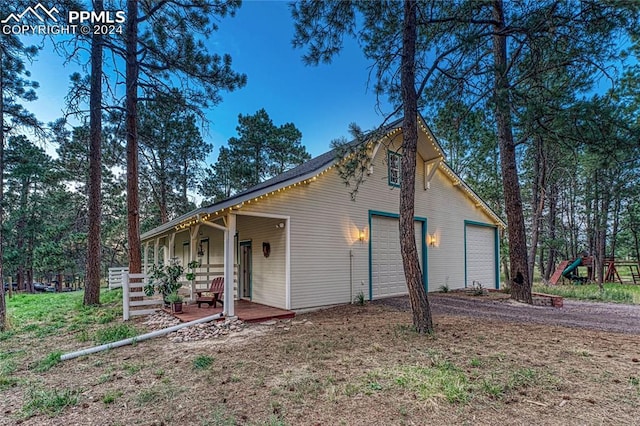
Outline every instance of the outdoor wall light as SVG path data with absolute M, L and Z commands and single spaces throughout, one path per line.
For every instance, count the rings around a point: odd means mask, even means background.
M 437 242 L 437 238 L 435 233 L 430 235 L 429 234 L 428 243 L 429 241 L 429 246 L 434 247 L 436 246 Z
M 281 229 L 283 229 L 285 227 L 285 223 L 283 222 L 281 222 L 277 224 L 276 227 L 276 228 Z
M 366 234 L 364 229 L 360 230 L 359 229 L 358 236 L 358 240 L 362 242 L 364 242 L 366 238 Z

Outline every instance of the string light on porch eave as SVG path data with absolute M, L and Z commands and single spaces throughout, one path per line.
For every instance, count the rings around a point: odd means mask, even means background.
M 418 120 L 420 126 L 427 136 L 427 138 L 431 143 L 433 147 L 436 151 L 439 154 L 444 157 L 444 155 L 433 137 L 430 131 L 422 122 L 422 120 Z
M 463 190 L 476 202 L 476 204 L 481 206 L 483 211 L 493 218 L 497 223 L 501 223 L 501 219 L 490 209 L 486 206 L 482 200 L 465 184 L 445 165 L 442 161 L 439 166 L 449 177 L 454 185 Z
M 383 138 L 389 139 L 397 133 L 398 133 L 401 131 L 401 127 L 397 127 L 399 128 L 396 128 L 387 133 Z
M 316 182 L 318 178 L 336 166 L 335 165 L 331 165 L 324 170 L 311 177 L 299 182 L 295 182 L 289 185 L 279 188 L 267 193 L 259 195 L 253 198 L 244 202 L 251 203 L 256 203 L 269 197 L 302 185 L 308 185 L 312 182 Z

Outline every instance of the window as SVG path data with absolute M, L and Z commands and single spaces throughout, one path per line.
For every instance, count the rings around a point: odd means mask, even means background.
M 401 154 L 394 152 L 388 151 L 388 185 L 393 186 L 399 187 L 401 180 Z

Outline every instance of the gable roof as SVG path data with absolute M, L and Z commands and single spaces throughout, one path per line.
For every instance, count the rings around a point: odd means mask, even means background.
M 256 200 L 284 189 L 313 181 L 318 177 L 328 171 L 335 166 L 337 153 L 335 148 L 304 163 L 219 202 L 193 210 L 153 229 L 142 234 L 140 240 L 147 240 L 153 237 L 160 236 L 173 228 L 177 230 L 184 229 L 203 220 L 207 220 L 213 215 L 217 215 L 225 211 L 240 207 L 245 202 Z M 498 225 L 505 229 L 506 225 L 499 217 L 469 186 L 442 161 L 439 167 L 444 167 L 445 172 L 454 182 L 460 182 L 463 189 L 491 216 L 495 219 Z M 418 116 L 420 126 L 426 133 L 438 152 L 444 153 L 437 140 L 420 115 Z M 382 130 L 387 136 L 399 129 L 402 122 L 402 117 L 385 126 Z M 354 145 L 360 142 L 355 140 L 348 143 Z

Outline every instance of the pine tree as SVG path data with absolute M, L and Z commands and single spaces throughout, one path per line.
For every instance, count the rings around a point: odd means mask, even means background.
M 246 76 L 232 71 L 230 55 L 209 54 L 200 37 L 206 37 L 217 29 L 215 19 L 233 14 L 240 5 L 240 1 L 204 1 L 191 4 L 184 4 L 177 2 L 138 2 L 134 0 L 127 0 L 126 5 L 127 20 L 125 30 L 124 49 L 114 49 L 119 52 L 124 52 L 126 94 L 125 107 L 126 113 L 127 189 L 129 269 L 132 273 L 141 271 L 142 266 L 140 236 L 139 169 L 138 103 L 139 99 L 155 99 L 157 94 L 170 95 L 178 81 L 178 89 L 185 101 L 184 107 L 198 112 L 221 101 L 220 91 L 225 90 L 231 91 L 246 85 Z
M 200 193 L 210 201 L 219 201 L 233 194 L 240 192 L 281 173 L 310 159 L 310 156 L 301 142 L 302 134 L 293 123 L 286 123 L 277 127 L 263 108 L 252 115 L 239 114 L 237 130 L 238 136 L 228 139 L 228 148 L 221 147 L 217 162 L 212 167 L 212 175 L 205 179 L 200 185 Z
M 414 326 L 419 333 L 429 333 L 433 331 L 433 326 L 430 308 L 420 269 L 414 234 L 414 213 L 416 158 L 418 131 L 417 121 L 418 113 L 418 98 L 428 77 L 419 76 L 416 72 L 417 67 L 416 60 L 422 55 L 420 46 L 422 40 L 417 27 L 418 2 L 405 0 L 401 9 L 398 3 L 386 4 L 375 2 L 324 2 L 304 1 L 291 5 L 296 26 L 295 47 L 308 46 L 308 52 L 303 59 L 308 63 L 330 62 L 331 58 L 341 50 L 343 36 L 348 35 L 357 37 L 363 44 L 366 55 L 375 61 L 376 89 L 381 93 L 387 94 L 397 105 L 396 111 L 402 110 L 404 115 L 402 124 L 403 134 L 402 178 L 400 194 L 400 243 L 404 272 L 412 308 Z M 347 154 L 359 161 L 353 161 L 340 173 L 348 180 L 356 174 L 356 181 L 363 176 L 359 171 L 366 169 L 367 156 L 366 151 L 367 144 L 378 132 L 365 136 L 356 131 L 358 143 L 354 153 Z M 356 16 L 362 14 L 362 28 L 356 28 Z M 357 181 L 351 196 L 357 192 Z M 340 154 L 345 153 L 344 149 L 337 149 Z
M 194 190 L 202 172 L 203 161 L 210 153 L 213 147 L 204 141 L 196 124 L 196 118 L 194 114 L 182 108 L 183 102 L 172 102 L 173 99 L 181 99 L 177 93 L 170 99 L 142 103 L 139 112 L 141 166 L 140 173 L 144 185 L 150 192 L 159 212 L 158 224 L 165 223 L 173 218 L 192 210 L 195 206 L 188 198 L 188 191 Z
M 23 107 L 20 102 L 25 101 L 31 101 L 36 99 L 35 89 L 39 87 L 37 83 L 29 80 L 30 74 L 24 63 L 37 53 L 37 48 L 33 46 L 25 46 L 19 37 L 10 34 L 1 36 L 0 43 L 0 283 L 3 284 L 0 289 L 0 331 L 4 331 L 6 324 L 6 304 L 4 288 L 3 249 L 4 245 L 4 212 L 5 208 L 4 197 L 4 168 L 5 160 L 4 156 L 5 142 L 8 135 L 14 133 L 21 128 L 30 128 L 37 131 L 42 128 L 36 117 Z M 7 2 L 0 9 L 2 16 L 7 16 L 6 10 Z M 23 5 L 19 2 L 10 6 L 18 8 Z

